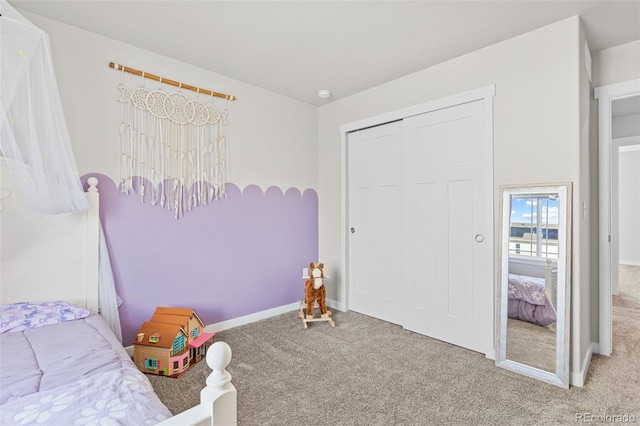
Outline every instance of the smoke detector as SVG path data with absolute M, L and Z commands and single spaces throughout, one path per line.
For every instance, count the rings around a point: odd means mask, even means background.
M 318 96 L 321 98 L 328 98 L 332 95 L 330 90 L 324 89 L 322 89 L 318 91 Z

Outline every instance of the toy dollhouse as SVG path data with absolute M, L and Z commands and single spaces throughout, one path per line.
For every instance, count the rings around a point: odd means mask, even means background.
M 216 335 L 213 333 L 204 333 L 205 326 L 201 319 L 193 309 L 185 308 L 157 307 L 150 321 L 155 322 L 181 325 L 187 333 L 187 344 L 190 350 L 190 358 L 193 363 L 200 361 L 201 357 L 205 355 L 207 342 Z
M 201 360 L 205 354 L 207 346 L 212 343 L 215 333 L 204 333 L 204 324 L 197 314 L 193 309 L 183 308 L 157 307 L 149 323 L 145 322 L 140 329 L 134 343 L 134 361 L 140 371 L 147 373 L 177 377 Z

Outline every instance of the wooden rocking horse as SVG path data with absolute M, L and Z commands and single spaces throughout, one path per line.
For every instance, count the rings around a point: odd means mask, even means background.
M 327 321 L 332 327 L 336 326 L 331 318 L 331 312 L 327 310 L 326 303 L 326 289 L 324 285 L 324 280 L 323 263 L 315 264 L 311 261 L 309 268 L 309 275 L 305 283 L 304 301 L 300 301 L 299 317 L 303 320 L 303 325 L 306 330 L 308 322 Z M 319 307 L 321 318 L 314 318 L 313 315 L 315 306 Z M 306 306 L 306 315 L 303 311 Z

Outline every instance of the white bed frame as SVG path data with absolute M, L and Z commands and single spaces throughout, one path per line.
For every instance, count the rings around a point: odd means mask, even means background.
M 0 159 L 1 176 L 0 181 L 3 196 L 0 217 L 0 303 L 4 304 L 25 301 L 39 302 L 61 300 L 98 312 L 98 290 L 99 196 L 97 190 L 97 178 L 90 179 L 93 184 L 87 193 L 92 208 L 81 214 L 69 214 L 51 215 L 35 213 L 28 209 L 14 185 L 7 165 L 4 159 Z
M 0 156 L 0 304 L 28 301 L 39 302 L 62 300 L 98 312 L 99 258 L 99 204 L 98 181 L 94 176 L 88 179 L 89 188 L 86 192 L 92 206 L 88 211 L 80 214 L 51 215 L 34 213 L 26 207 L 14 184 L 5 159 Z M 201 392 L 200 404 L 161 423 L 162 426 L 178 425 L 183 426 L 237 425 L 237 405 L 236 390 L 226 369 L 231 359 L 231 350 L 225 342 L 216 342 L 209 348 L 206 358 L 208 365 L 213 371 L 207 380 L 206 386 Z

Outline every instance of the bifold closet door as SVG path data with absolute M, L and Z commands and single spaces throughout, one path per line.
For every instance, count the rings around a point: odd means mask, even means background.
M 395 122 L 350 133 L 348 137 L 348 176 L 349 204 L 348 208 L 349 230 L 348 250 L 349 262 L 349 309 L 397 324 L 402 324 L 403 293 L 400 289 L 402 277 L 402 187 L 402 122 Z
M 493 287 L 492 282 L 493 271 L 492 182 L 492 145 L 487 135 L 483 101 L 476 101 L 404 119 L 404 159 L 403 176 L 405 277 L 406 283 L 404 328 L 482 353 L 491 353 Z

